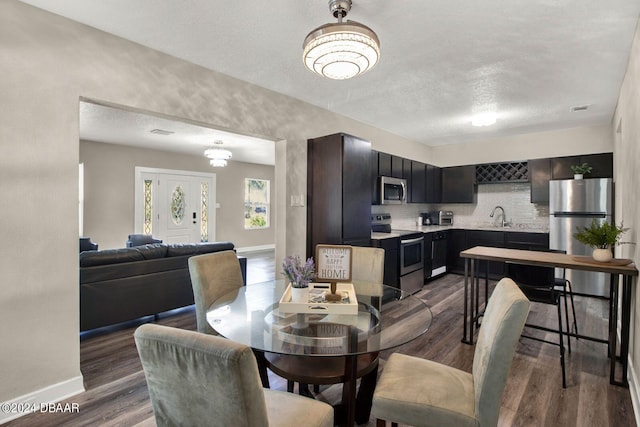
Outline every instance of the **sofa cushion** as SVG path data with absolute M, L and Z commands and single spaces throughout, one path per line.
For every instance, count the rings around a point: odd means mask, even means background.
M 170 244 L 168 247 L 167 256 L 171 257 L 176 256 L 193 255 L 234 249 L 234 244 L 230 242 L 212 242 L 210 243 L 182 243 Z
M 163 258 L 167 256 L 168 249 L 168 245 L 160 243 L 153 244 L 149 244 L 135 247 L 134 249 L 140 252 L 145 260 L 160 258 Z
M 98 251 L 86 251 L 80 253 L 79 258 L 80 267 L 87 267 L 112 264 L 123 263 L 127 262 L 140 261 L 144 260 L 142 253 L 135 248 L 123 248 L 121 249 L 110 249 Z

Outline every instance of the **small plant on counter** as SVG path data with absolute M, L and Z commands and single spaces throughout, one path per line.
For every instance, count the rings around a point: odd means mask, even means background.
M 306 288 L 310 282 L 315 278 L 315 266 L 313 258 L 308 258 L 304 264 L 299 256 L 287 256 L 284 261 L 282 274 L 287 277 L 293 288 Z
M 629 243 L 627 242 L 619 242 L 622 234 L 628 230 L 628 228 L 624 228 L 622 223 L 620 226 L 606 222 L 600 223 L 595 217 L 589 227 L 576 227 L 577 231 L 574 235 L 574 238 L 580 242 L 593 248 L 607 249 L 618 243 Z
M 592 169 L 593 168 L 587 164 L 589 163 L 584 163 L 580 165 L 575 165 L 571 166 L 571 169 L 574 175 L 582 175 L 591 173 Z

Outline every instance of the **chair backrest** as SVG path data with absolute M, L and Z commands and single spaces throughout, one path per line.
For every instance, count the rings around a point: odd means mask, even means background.
M 384 249 L 368 247 L 358 247 L 354 246 L 352 254 L 352 281 L 357 292 L 367 295 L 381 296 L 383 292 L 384 266 Z
M 552 288 L 554 285 L 555 269 L 548 267 L 526 265 L 507 263 L 507 276 L 516 282 L 519 286 L 525 286 L 541 288 Z
M 225 294 L 244 285 L 239 261 L 235 252 L 230 250 L 194 256 L 188 259 L 188 263 L 196 310 L 197 328 L 199 332 L 218 335 L 213 328 L 207 323 L 206 313 L 211 304 Z
M 498 417 L 504 388 L 517 343 L 522 332 L 529 310 L 530 305 L 529 301 L 515 283 L 510 278 L 503 278 L 496 286 L 487 305 L 480 329 L 474 356 L 472 373 L 474 381 L 475 403 L 476 412 L 480 426 L 497 426 Z
M 268 426 L 268 418 L 264 394 L 254 354 L 249 347 L 220 337 L 152 324 L 146 324 L 139 327 L 134 334 L 137 348 L 142 363 L 157 426 L 187 426 L 208 425 L 231 426 Z
M 130 234 L 126 243 L 126 247 L 131 247 L 142 246 L 148 244 L 161 243 L 164 242 L 160 239 L 153 238 L 152 236 L 143 234 Z

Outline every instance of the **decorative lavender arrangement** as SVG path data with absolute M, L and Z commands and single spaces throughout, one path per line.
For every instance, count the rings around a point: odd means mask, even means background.
M 282 274 L 286 276 L 294 288 L 306 288 L 310 282 L 315 278 L 315 267 L 313 258 L 308 258 L 304 264 L 302 262 L 299 256 L 287 256 L 284 261 Z

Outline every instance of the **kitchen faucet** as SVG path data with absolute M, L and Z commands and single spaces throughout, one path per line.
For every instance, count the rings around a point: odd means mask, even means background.
M 506 219 L 506 215 L 503 207 L 499 205 L 495 207 L 494 208 L 489 216 L 492 218 L 493 218 L 496 211 L 496 210 L 500 209 L 502 212 L 502 227 L 506 227 L 508 224 Z

